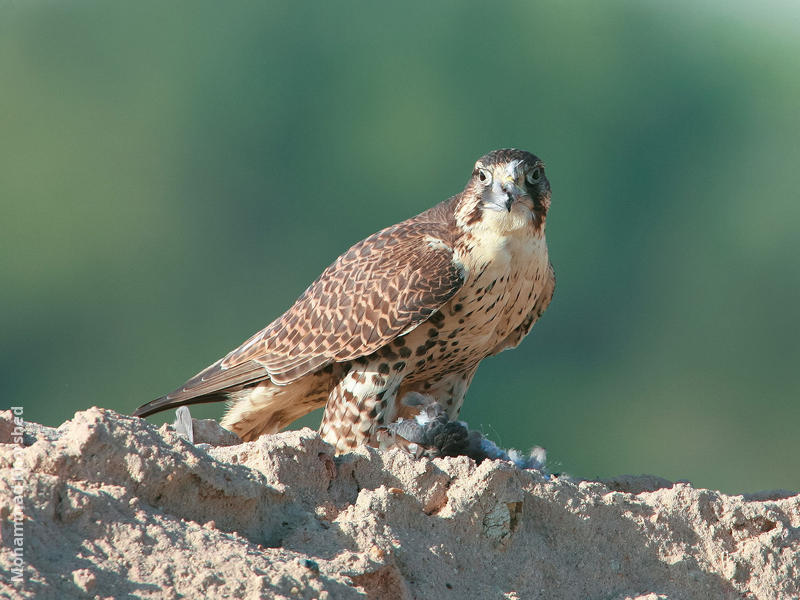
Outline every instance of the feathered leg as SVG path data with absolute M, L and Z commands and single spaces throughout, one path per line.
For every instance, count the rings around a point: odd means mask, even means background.
M 349 371 L 332 390 L 328 399 L 320 429 L 320 434 L 323 439 L 335 446 L 337 454 L 351 450 L 360 444 L 375 444 L 375 434 L 378 427 L 395 419 L 397 415 L 396 393 L 403 376 L 403 370 L 394 368 L 378 356 L 372 356 L 355 361 Z

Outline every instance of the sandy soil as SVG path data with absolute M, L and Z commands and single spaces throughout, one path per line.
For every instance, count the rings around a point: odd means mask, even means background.
M 477 467 L 469 458 L 415 459 L 398 451 L 365 449 L 337 458 L 312 430 L 282 433 L 242 445 L 210 422 L 195 422 L 195 445 L 181 438 L 171 428 L 93 407 L 55 429 L 29 424 L 16 428 L 11 412 L 0 413 L 0 507 L 3 546 L 0 552 L 0 598 L 245 598 L 516 599 L 706 599 L 743 598 L 784 599 L 800 597 L 800 496 L 783 491 L 735 497 L 649 476 L 626 476 L 603 482 L 577 481 L 520 469 L 505 461 L 485 461 Z M 22 557 L 14 555 L 15 541 L 22 539 Z

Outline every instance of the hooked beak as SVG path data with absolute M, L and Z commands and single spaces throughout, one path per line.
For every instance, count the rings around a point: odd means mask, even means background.
M 505 174 L 501 177 L 499 177 L 492 183 L 491 200 L 488 206 L 494 210 L 510 212 L 514 202 L 522 196 L 526 195 L 527 192 L 516 183 L 516 173 L 512 174 Z

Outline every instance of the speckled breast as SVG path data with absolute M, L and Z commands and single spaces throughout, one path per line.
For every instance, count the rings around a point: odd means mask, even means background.
M 419 381 L 446 373 L 468 370 L 494 351 L 496 347 L 524 321 L 544 289 L 548 265 L 547 246 L 537 244 L 523 252 L 509 252 L 507 256 L 477 265 L 470 270 L 466 283 L 457 294 L 423 324 L 395 342 L 412 352 L 405 360 L 413 367 L 407 381 Z

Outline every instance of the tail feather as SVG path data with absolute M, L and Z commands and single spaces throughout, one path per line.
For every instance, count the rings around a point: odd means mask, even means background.
M 158 412 L 192 404 L 228 401 L 228 410 L 221 422 L 222 426 L 235 433 L 244 441 L 253 441 L 263 434 L 274 433 L 286 427 L 294 421 L 312 411 L 325 405 L 333 383 L 331 374 L 319 372 L 303 377 L 287 385 L 279 385 L 269 380 L 263 367 L 251 365 L 237 366 L 224 371 L 215 365 L 197 375 L 172 393 L 142 405 L 133 412 L 134 416 L 145 417 Z
M 176 398 L 171 395 L 163 396 L 142 405 L 133 412 L 133 416 L 146 417 L 159 412 L 179 407 L 197 404 L 218 402 L 227 400 L 228 394 L 223 392 L 217 392 L 215 393 L 192 397 L 182 397 Z
M 155 413 L 185 405 L 223 401 L 229 399 L 231 394 L 247 386 L 251 386 L 268 379 L 269 375 L 265 368 L 255 361 L 249 361 L 229 367 L 222 366 L 222 361 L 218 361 L 196 375 L 179 388 L 167 395 L 156 399 L 141 406 L 134 411 L 134 416 L 146 417 Z

